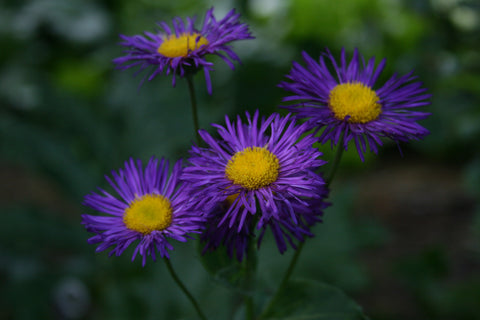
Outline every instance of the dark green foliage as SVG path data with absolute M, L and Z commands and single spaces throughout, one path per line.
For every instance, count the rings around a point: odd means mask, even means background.
M 294 280 L 288 284 L 284 293 L 277 301 L 271 313 L 265 315 L 265 319 L 305 320 L 309 319 L 348 320 L 367 320 L 368 318 L 362 313 L 362 309 L 339 289 L 325 284 L 310 280 Z

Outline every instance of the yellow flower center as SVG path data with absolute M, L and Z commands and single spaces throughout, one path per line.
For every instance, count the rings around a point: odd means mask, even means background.
M 199 48 L 203 45 L 208 45 L 209 41 L 198 33 L 194 33 L 190 34 L 182 33 L 178 37 L 174 34 L 164 38 L 160 46 L 158 47 L 157 52 L 164 56 L 171 58 L 180 57 L 185 57 L 192 51 Z
M 234 154 L 227 164 L 225 169 L 226 177 L 234 183 L 250 190 L 258 189 L 266 186 L 277 180 L 279 169 L 279 161 L 277 157 L 265 148 L 257 147 L 249 147 Z
M 343 83 L 336 86 L 331 90 L 329 97 L 329 106 L 337 119 L 342 120 L 347 116 L 350 116 L 347 122 L 356 123 L 365 123 L 377 119 L 381 112 L 381 106 L 378 102 L 380 99 L 375 91 L 361 83 L 357 82 L 353 83 Z
M 138 198 L 136 198 L 125 211 L 123 218 L 123 220 L 127 228 L 144 234 L 148 234 L 155 230 L 161 231 L 169 227 L 172 222 L 172 208 L 169 200 L 161 195 L 153 194 L 148 194 Z

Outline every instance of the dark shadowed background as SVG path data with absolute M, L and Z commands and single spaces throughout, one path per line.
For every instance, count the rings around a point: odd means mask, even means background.
M 173 89 L 170 77 L 158 77 L 138 88 L 143 74 L 133 78 L 133 70 L 117 71 L 110 60 L 122 55 L 118 33 L 131 35 L 154 30 L 154 22 L 197 14 L 199 27 L 205 11 L 214 4 L 218 19 L 233 7 L 240 11 L 257 39 L 233 44 L 243 63 L 232 72 L 221 59 L 212 57 L 216 70 L 212 72 L 213 96 L 207 96 L 203 75 L 195 76 L 201 127 L 211 130 L 209 124 L 258 107 L 264 115 L 276 111 L 285 93 L 276 86 L 290 70 L 292 60 L 301 61 L 302 49 L 316 58 L 326 46 L 337 56 L 343 46 L 350 54 L 356 46 L 365 57 L 387 58 L 387 67 L 379 81 L 384 81 L 394 72 L 404 74 L 413 69 L 433 95 L 430 118 L 421 123 L 432 132 L 424 141 L 402 145 L 403 158 L 394 143 L 387 142 L 377 157 L 370 153 L 363 164 L 352 147 L 345 155 L 332 189 L 333 206 L 326 211 L 324 223 L 313 228 L 317 237 L 308 241 L 294 275 L 298 277 L 313 278 L 339 287 L 359 303 L 372 319 L 480 319 L 480 4 L 473 0 L 341 0 L 240 0 L 236 1 L 84 0 L 9 0 L 0 2 L 0 319 L 193 319 L 195 312 L 170 278 L 161 261 L 142 268 L 140 260 L 130 263 L 131 249 L 119 257 L 108 258 L 107 253 L 98 253 L 86 241 L 89 235 L 80 223 L 80 214 L 91 211 L 81 205 L 83 196 L 99 186 L 107 188 L 103 175 L 117 169 L 131 156 L 145 160 L 153 156 L 184 159 L 194 138 L 186 83 L 180 80 Z M 198 261 L 194 242 L 184 244 L 176 243 L 171 262 L 213 319 L 230 319 L 234 311 L 227 306 L 236 305 L 229 290 L 206 273 Z M 258 283 L 267 293 L 275 288 L 292 254 L 291 248 L 281 256 L 268 236 L 260 249 Z M 326 159 L 333 157 L 328 144 L 321 147 Z

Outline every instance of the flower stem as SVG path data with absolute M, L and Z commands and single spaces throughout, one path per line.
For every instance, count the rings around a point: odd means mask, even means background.
M 344 148 L 343 143 L 344 145 L 344 132 L 342 131 L 337 147 L 334 160 L 330 168 L 329 174 L 327 176 L 325 180 L 326 180 L 327 187 L 329 186 L 333 179 L 338 168 L 341 158 L 343 154 Z
M 304 242 L 300 242 L 289 265 L 279 286 L 273 297 L 270 300 L 268 304 L 264 309 L 258 319 L 262 319 L 266 316 L 268 315 L 268 314 L 274 306 L 274 305 L 285 288 L 288 281 L 290 277 L 297 262 L 299 256 L 301 252 L 304 245 Z
M 304 246 L 304 242 L 300 242 L 291 261 L 277 290 L 267 306 L 263 310 L 259 318 L 259 320 L 264 318 L 271 310 L 281 294 L 282 294 L 295 267 L 298 259 Z M 344 138 L 344 133 L 342 132 L 336 151 L 335 156 L 328 175 L 327 174 L 326 183 L 327 187 L 329 186 L 338 168 L 343 152 L 344 148 L 343 144 Z
M 206 316 L 204 314 L 200 308 L 198 304 L 192 295 L 178 277 L 176 273 L 175 273 L 171 264 L 168 258 L 164 258 L 165 262 L 170 273 L 173 279 L 188 298 L 192 304 L 195 308 L 199 316 L 202 320 L 207 320 Z
M 201 141 L 199 133 L 199 124 L 197 106 L 195 91 L 194 87 L 193 76 L 191 75 L 187 75 L 186 78 L 188 86 L 190 98 L 192 109 L 192 114 L 193 120 L 196 139 L 197 144 L 200 145 Z
M 257 262 L 254 237 L 252 235 L 249 237 L 248 244 L 247 253 L 245 261 L 245 269 L 246 273 L 245 280 L 246 287 L 245 288 L 245 314 L 246 320 L 253 320 L 255 317 L 255 310 L 253 297 L 255 278 L 255 274 Z

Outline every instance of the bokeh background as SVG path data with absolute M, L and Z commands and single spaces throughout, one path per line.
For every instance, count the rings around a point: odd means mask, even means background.
M 339 0 L 244 0 L 230 1 L 182 0 L 114 0 L 7 0 L 0 3 L 0 319 L 194 319 L 195 312 L 170 278 L 162 262 L 150 263 L 143 269 L 140 261 L 130 262 L 131 249 L 120 257 L 109 258 L 85 242 L 89 236 L 80 223 L 80 215 L 89 210 L 81 205 L 83 196 L 99 186 L 108 187 L 102 175 L 120 167 L 129 156 L 146 160 L 152 155 L 173 159 L 184 158 L 194 138 L 186 83 L 182 80 L 172 89 L 170 77 L 159 77 L 139 88 L 142 75 L 133 78 L 133 71 L 116 71 L 111 61 L 122 54 L 118 33 L 131 35 L 154 30 L 154 22 L 197 14 L 199 24 L 205 11 L 213 5 L 218 18 L 235 6 L 257 39 L 233 44 L 243 63 L 232 72 L 222 60 L 214 58 L 213 96 L 207 95 L 203 75 L 195 76 L 201 126 L 210 130 L 209 124 L 257 107 L 265 115 L 277 110 L 285 93 L 276 86 L 290 70 L 292 60 L 300 61 L 302 49 L 315 58 L 327 46 L 337 55 L 343 46 L 350 54 L 355 46 L 367 57 L 387 58 L 387 67 L 380 82 L 396 71 L 402 75 L 413 69 L 433 95 L 430 118 L 421 123 L 432 132 L 424 141 L 402 145 L 403 158 L 394 144 L 387 142 L 377 157 L 371 153 L 363 164 L 352 147 L 345 155 L 332 189 L 333 206 L 326 211 L 324 223 L 315 227 L 316 237 L 308 241 L 294 276 L 310 278 L 337 286 L 358 302 L 372 319 L 480 319 L 480 2 L 473 0 Z M 202 268 L 194 242 L 175 245 L 171 263 L 213 319 L 233 319 L 237 300 L 230 290 Z M 260 249 L 258 283 L 265 295 L 275 288 L 291 257 L 292 249 L 281 256 L 268 236 Z M 332 157 L 328 144 L 322 147 L 326 160 Z

